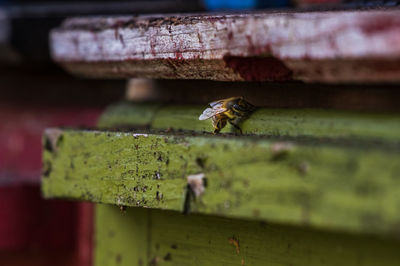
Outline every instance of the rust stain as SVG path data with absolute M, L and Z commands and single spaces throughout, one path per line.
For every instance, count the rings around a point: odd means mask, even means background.
M 150 51 L 152 55 L 152 56 L 156 56 L 156 51 L 155 47 L 156 45 L 154 41 L 154 37 L 152 35 L 150 38 Z
M 229 240 L 229 244 L 234 245 L 236 249 L 236 253 L 239 254 L 240 252 L 240 247 L 239 240 L 234 237 L 227 239 Z
M 179 61 L 177 62 L 182 61 L 184 60 L 183 54 L 180 52 L 175 52 L 175 56 L 176 58 L 175 59 Z
M 292 70 L 287 67 L 282 61 L 276 58 L 272 57 L 247 57 L 229 56 L 225 56 L 224 59 L 225 65 L 230 68 L 236 73 L 240 75 L 245 81 L 286 81 L 292 79 Z
M 378 15 L 373 18 L 374 19 L 366 20 L 361 24 L 361 28 L 364 33 L 369 34 L 378 34 L 386 31 L 387 32 L 391 30 L 392 30 L 400 28 L 400 18 L 392 16 L 382 15 Z

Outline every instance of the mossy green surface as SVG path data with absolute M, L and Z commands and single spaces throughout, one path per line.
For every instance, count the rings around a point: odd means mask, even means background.
M 300 136 L 343 138 L 350 137 L 366 139 L 370 138 L 378 140 L 383 140 L 400 141 L 400 116 L 397 114 L 380 114 L 370 113 L 348 112 L 332 110 L 304 109 L 300 110 L 282 109 L 261 109 L 255 112 L 251 118 L 244 122 L 244 133 L 262 134 L 278 136 L 291 136 L 295 137 Z
M 278 137 L 293 137 L 304 136 L 311 137 L 348 138 L 369 139 L 396 142 L 400 142 L 400 116 L 397 114 L 384 114 L 329 110 L 309 109 L 276 109 L 260 108 L 246 120 L 241 125 L 244 134 L 250 134 L 271 136 Z M 130 103 L 124 102 L 110 107 L 104 114 L 100 120 L 99 126 L 104 129 L 111 128 L 125 127 L 130 128 L 137 126 L 141 127 L 145 126 L 151 129 L 167 129 L 212 132 L 211 120 L 198 121 L 199 116 L 207 106 L 179 105 L 162 105 Z M 235 132 L 234 128 L 228 125 L 222 132 Z
M 162 105 L 160 104 L 142 104 L 140 103 L 132 104 L 128 102 L 122 102 L 116 105 L 110 105 L 100 118 L 98 122 L 98 127 L 101 128 L 111 126 L 109 121 L 113 121 L 113 127 L 117 126 L 126 125 L 138 125 L 142 127 L 150 126 L 155 115 Z
M 349 266 L 356 265 L 368 266 L 370 265 L 395 266 L 400 264 L 399 242 L 397 240 L 383 239 L 372 236 L 363 236 L 340 233 L 335 233 L 302 227 L 279 225 L 272 223 L 268 223 L 201 215 L 192 215 L 186 216 L 176 212 L 137 208 L 127 208 L 126 212 L 121 212 L 117 206 L 98 204 L 96 210 L 96 233 L 95 266 L 130 265 L 240 265 L 289 265 L 306 266 L 323 265 L 328 266 L 345 265 Z
M 45 174 L 42 181 L 43 194 L 47 197 L 64 197 L 103 203 L 183 211 L 186 192 L 187 176 L 192 174 L 205 173 L 208 185 L 203 195 L 191 201 L 190 208 L 191 212 L 309 226 L 337 230 L 383 234 L 398 234 L 400 221 L 400 152 L 376 148 L 350 147 L 343 145 L 311 145 L 279 143 L 259 139 L 245 138 L 229 138 L 218 136 L 193 136 L 155 135 L 115 132 L 81 131 L 64 131 L 58 142 L 57 151 L 45 150 L 44 154 Z

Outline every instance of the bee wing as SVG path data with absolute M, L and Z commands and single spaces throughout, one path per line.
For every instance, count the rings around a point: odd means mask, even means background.
M 209 108 L 205 109 L 201 115 L 200 114 L 199 120 L 205 120 L 210 118 L 216 115 L 217 114 L 225 112 L 228 109 L 220 107 L 218 108 Z
M 214 101 L 208 104 L 210 105 L 210 106 L 214 108 L 216 106 L 222 106 L 224 103 L 232 101 L 239 99 L 243 99 L 243 97 L 239 96 L 241 97 L 232 97 L 220 100 Z
M 200 114 L 199 120 L 205 120 L 210 118 L 216 114 L 214 110 L 211 108 L 206 108 L 201 115 Z
M 209 103 L 210 106 L 214 108 L 214 107 L 221 106 L 222 106 L 224 100 L 219 100 L 217 101 L 216 101 Z

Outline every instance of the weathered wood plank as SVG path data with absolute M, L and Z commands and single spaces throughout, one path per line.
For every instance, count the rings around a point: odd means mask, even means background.
M 351 235 L 304 228 L 249 221 L 238 220 L 198 215 L 185 216 L 175 212 L 133 208 L 128 208 L 124 214 L 117 207 L 109 205 L 97 205 L 96 218 L 96 244 L 95 253 L 96 257 L 95 266 L 122 265 L 267 265 L 350 265 L 390 265 L 394 266 L 400 264 L 400 256 L 398 252 L 398 241 L 379 239 L 375 237 Z
M 204 213 L 233 217 L 240 217 L 338 230 L 397 235 L 400 218 L 398 207 L 400 203 L 399 168 L 400 154 L 398 150 L 388 150 L 377 147 L 350 147 L 346 144 L 322 145 L 304 145 L 300 143 L 292 144 L 245 138 L 169 136 L 114 132 L 63 131 L 58 134 L 48 134 L 45 140 L 43 188 L 44 197 L 63 197 L 129 206 L 137 206 Z M 205 192 L 195 199 L 187 193 L 187 175 L 205 173 L 208 183 Z
M 95 240 L 96 244 L 94 248 L 94 265 L 98 266 L 102 265 L 106 266 L 117 265 L 134 265 L 141 266 L 150 265 L 148 262 L 148 248 L 151 246 L 148 240 L 150 228 L 148 228 L 149 222 L 148 212 L 138 208 L 135 213 L 129 210 L 129 219 L 127 214 L 121 212 L 118 207 L 107 205 L 97 204 L 95 215 Z
M 400 9 L 384 10 L 321 12 L 267 12 L 236 14 L 217 14 L 156 16 L 139 16 L 76 18 L 66 20 L 61 27 L 54 30 L 51 35 L 51 48 L 53 58 L 72 73 L 92 77 L 111 77 L 120 78 L 133 77 L 181 79 L 207 79 L 229 81 L 252 80 L 263 81 L 301 80 L 311 82 L 400 82 L 400 38 Z
M 359 140 L 371 140 L 399 142 L 400 138 L 400 119 L 399 114 L 350 112 L 318 109 L 288 109 L 260 108 L 245 121 L 241 126 L 244 134 L 263 135 L 273 137 L 302 137 L 349 138 Z M 131 103 L 125 102 L 110 106 L 99 120 L 99 127 L 103 129 L 130 128 L 147 128 L 157 130 L 183 130 L 201 132 L 212 132 L 212 126 L 210 120 L 199 121 L 198 117 L 207 106 L 193 105 L 178 105 Z M 234 127 L 228 126 L 221 132 L 235 132 Z
M 2 4 L 0 8 L 0 64 L 5 64 L 6 66 L 15 65 L 19 67 L 33 67 L 37 69 L 40 67 L 49 67 L 53 68 L 53 62 L 49 55 L 49 34 L 50 30 L 60 25 L 65 18 L 73 16 L 91 16 L 100 14 L 107 15 L 131 14 L 131 15 L 152 13 L 157 12 L 163 13 L 192 12 L 198 12 L 204 10 L 199 1 L 195 0 L 152 0 L 151 2 L 144 0 L 137 0 L 133 2 L 127 1 L 108 2 L 104 1 L 95 2 L 89 1 L 80 1 L 79 3 L 67 1 L 59 2 L 49 1 L 30 3 L 29 1 L 8 3 L 7 5 Z M 7 39 L 4 46 L 3 32 L 8 34 Z

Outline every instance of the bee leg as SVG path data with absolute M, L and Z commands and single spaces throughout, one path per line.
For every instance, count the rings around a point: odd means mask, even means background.
M 242 132 L 242 130 L 238 125 L 233 122 L 233 120 L 228 120 L 229 123 L 233 126 L 240 131 L 240 134 L 244 134 Z
M 217 124 L 214 125 L 214 129 L 213 134 L 218 134 L 221 130 L 223 127 L 220 120 L 219 122 L 218 120 Z
M 213 123 L 213 125 L 214 129 L 213 134 L 218 134 L 222 128 L 221 125 L 221 121 L 216 121 L 216 123 Z
M 214 130 L 213 134 L 216 134 L 220 132 L 225 126 L 227 122 L 227 120 L 225 119 L 219 119 L 215 117 L 213 117 L 213 124 Z
M 218 134 L 226 124 L 226 120 L 225 123 L 223 121 L 219 121 L 214 128 L 214 130 L 213 134 Z

